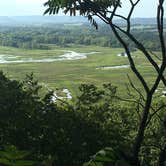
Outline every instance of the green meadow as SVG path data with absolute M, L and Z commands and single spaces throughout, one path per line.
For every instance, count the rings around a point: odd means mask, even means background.
M 0 47 L 0 55 L 9 55 L 18 56 L 16 60 L 20 60 L 20 57 L 27 58 L 40 59 L 45 58 L 45 59 L 54 57 L 55 58 L 60 56 L 64 54 L 67 50 L 73 51 L 79 53 L 86 53 L 95 52 L 95 53 L 87 55 L 87 59 L 67 60 L 48 62 L 38 62 L 8 63 L 0 62 L 0 70 L 3 70 L 6 75 L 10 78 L 20 80 L 24 79 L 26 74 L 33 72 L 35 76 L 39 81 L 40 83 L 47 84 L 48 87 L 52 89 L 59 88 L 68 88 L 72 93 L 77 94 L 79 85 L 84 83 L 93 84 L 100 86 L 105 83 L 110 83 L 110 82 L 118 87 L 118 92 L 123 94 L 126 89 L 126 85 L 129 81 L 127 75 L 129 75 L 132 81 L 140 88 L 139 82 L 133 74 L 130 68 L 120 68 L 104 69 L 101 67 L 108 67 L 124 65 L 129 65 L 128 61 L 126 57 L 116 56 L 124 51 L 122 48 L 113 48 L 93 46 L 86 46 L 74 45 L 68 48 L 55 47 L 53 45 L 51 50 L 30 50 L 20 49 L 9 47 Z M 149 84 L 154 80 L 156 73 L 151 67 L 151 66 L 139 51 L 133 51 L 132 55 L 137 67 L 142 74 L 145 77 Z M 3 60 L 1 57 L 1 61 Z

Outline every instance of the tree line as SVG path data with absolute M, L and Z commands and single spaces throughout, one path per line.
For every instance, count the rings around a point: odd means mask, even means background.
M 36 27 L 4 27 L 2 26 L 0 30 L 0 45 L 3 46 L 9 46 L 18 48 L 29 49 L 50 49 L 49 44 L 52 44 L 63 47 L 68 47 L 72 44 L 87 45 L 96 45 L 104 47 L 122 47 L 122 45 L 118 42 L 113 33 L 114 32 L 110 32 L 109 27 L 103 24 L 102 23 L 100 27 L 97 32 L 96 30 L 95 32 L 93 28 L 86 24 L 80 25 L 68 25 L 58 24 L 60 25 L 52 24 L 54 25 L 49 25 L 42 27 L 38 26 Z M 154 26 L 151 26 L 151 28 L 145 27 L 147 26 L 142 26 L 142 28 L 136 28 L 140 26 L 141 25 L 137 25 L 132 31 L 136 36 L 139 40 L 141 40 L 146 47 L 151 50 L 159 50 L 159 41 L 157 37 L 157 33 Z M 128 42 L 129 45 L 130 43 L 130 47 L 133 48 L 136 46 L 129 41 Z

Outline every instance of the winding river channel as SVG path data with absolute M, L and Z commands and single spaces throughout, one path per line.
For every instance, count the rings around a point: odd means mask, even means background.
M 42 57 L 43 56 L 39 57 L 30 57 L 10 55 L 0 54 L 0 64 L 17 63 L 45 63 L 59 61 L 71 60 L 75 60 L 86 59 L 88 55 L 95 54 L 99 52 L 82 53 L 78 53 L 74 51 L 67 51 L 62 55 L 58 56 Z

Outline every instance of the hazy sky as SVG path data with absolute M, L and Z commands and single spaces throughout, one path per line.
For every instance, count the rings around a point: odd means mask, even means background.
M 43 15 L 43 13 L 45 9 L 42 4 L 48 0 L 0 0 L 0 16 L 10 16 L 29 15 Z M 157 4 L 158 0 L 141 0 L 134 14 L 134 17 L 155 17 L 156 13 L 155 8 L 156 10 L 156 2 Z M 123 12 L 125 15 L 127 12 L 128 7 L 129 9 L 129 5 L 128 1 L 130 0 L 123 0 L 124 4 L 123 5 L 123 10 L 120 12 Z M 166 9 L 166 4 L 165 7 Z
M 43 3 L 47 1 L 45 0 L 0 0 L 0 16 L 11 16 L 28 15 L 42 15 L 43 13 L 45 8 L 43 7 Z

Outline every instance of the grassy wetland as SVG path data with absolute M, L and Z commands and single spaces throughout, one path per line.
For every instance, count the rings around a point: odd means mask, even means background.
M 35 76 L 39 81 L 42 84 L 52 89 L 59 88 L 68 88 L 74 95 L 77 94 L 79 85 L 84 83 L 93 84 L 100 86 L 104 83 L 111 83 L 118 87 L 119 93 L 123 94 L 126 90 L 126 84 L 129 83 L 128 74 L 135 85 L 136 84 L 140 88 L 139 82 L 135 77 L 131 71 L 128 60 L 122 47 L 117 41 L 111 31 L 107 26 L 101 25 L 98 31 L 95 30 L 86 23 L 76 25 L 74 24 L 54 24 L 46 26 L 18 26 L 0 27 L 0 69 L 4 71 L 10 78 L 21 80 L 25 77 L 26 74 L 33 72 Z M 132 31 L 140 41 L 141 40 L 146 47 L 160 57 L 160 50 L 157 39 L 154 25 L 136 25 Z M 129 41 L 132 56 L 138 69 L 150 84 L 156 73 L 139 50 L 135 48 L 132 42 Z M 152 58 L 156 58 L 155 54 Z M 159 65 L 161 63 L 157 60 Z
M 47 84 L 49 88 L 53 89 L 58 88 L 67 88 L 71 90 L 74 94 L 77 93 L 78 86 L 83 83 L 88 84 L 94 84 L 99 86 L 104 83 L 110 83 L 110 82 L 118 87 L 120 93 L 123 93 L 126 89 L 126 85 L 129 81 L 127 75 L 130 75 L 132 81 L 138 85 L 138 81 L 134 76 L 131 71 L 127 58 L 120 53 L 124 54 L 122 48 L 114 48 L 95 46 L 87 46 L 75 45 L 68 48 L 56 47 L 58 46 L 53 47 L 49 50 L 43 50 L 35 49 L 31 50 L 18 48 L 6 47 L 0 47 L 0 56 L 5 55 L 6 57 L 9 55 L 8 59 L 1 58 L 0 64 L 0 68 L 11 78 L 15 78 L 21 80 L 25 77 L 26 74 L 33 72 L 35 76 L 39 81 L 41 83 Z M 137 50 L 132 53 L 132 57 L 133 56 L 137 66 L 149 82 L 149 85 L 155 74 L 146 60 L 138 50 Z M 66 53 L 66 58 L 59 58 L 65 55 Z M 76 54 L 72 55 L 73 51 Z

